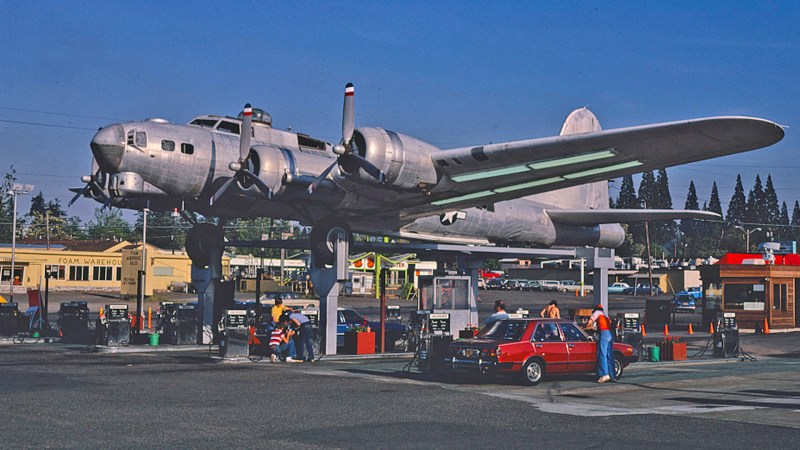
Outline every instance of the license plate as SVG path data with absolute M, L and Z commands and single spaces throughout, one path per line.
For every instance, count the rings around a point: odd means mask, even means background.
M 464 356 L 470 358 L 475 358 L 479 356 L 480 352 L 479 350 L 475 349 L 464 349 L 463 352 Z

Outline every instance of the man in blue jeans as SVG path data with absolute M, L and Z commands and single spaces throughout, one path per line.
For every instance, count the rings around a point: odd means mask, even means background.
M 615 362 L 613 354 L 613 335 L 611 329 L 611 321 L 604 312 L 601 304 L 596 305 L 590 318 L 586 325 L 585 329 L 590 329 L 596 323 L 599 336 L 596 345 L 596 352 L 598 383 L 603 383 L 609 381 L 615 381 Z
M 301 362 L 296 359 L 296 352 L 294 342 L 292 339 L 294 332 L 284 323 L 278 323 L 271 332 L 269 345 L 271 352 L 271 362 L 277 362 L 279 358 L 285 357 L 285 362 Z
M 314 361 L 312 338 L 312 326 L 309 318 L 305 315 L 299 312 L 292 312 L 289 316 L 292 328 L 296 329 L 299 334 L 296 338 L 296 347 L 298 351 L 298 357 L 301 361 L 310 362 Z M 304 359 L 304 351 L 308 351 L 308 357 Z

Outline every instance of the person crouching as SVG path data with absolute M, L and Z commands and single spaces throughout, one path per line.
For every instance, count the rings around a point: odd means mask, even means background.
M 271 362 L 277 362 L 279 358 L 288 362 L 300 362 L 294 358 L 296 358 L 296 351 L 294 342 L 292 338 L 294 332 L 285 323 L 279 322 L 272 331 L 270 335 L 270 340 L 269 344 L 271 352 Z

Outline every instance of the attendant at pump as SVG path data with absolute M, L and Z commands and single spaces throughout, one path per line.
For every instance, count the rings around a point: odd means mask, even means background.
M 596 361 L 598 379 L 598 383 L 603 383 L 609 381 L 615 381 L 615 376 L 614 371 L 615 363 L 613 353 L 613 337 L 611 329 L 611 321 L 604 312 L 602 305 L 597 304 L 585 327 L 587 330 L 591 328 L 596 324 L 599 335 L 596 345 Z
M 295 337 L 296 347 L 298 348 L 298 352 L 297 352 L 299 360 L 313 363 L 314 359 L 312 341 L 312 327 L 310 319 L 305 315 L 299 312 L 291 312 L 288 317 L 291 323 L 292 328 L 298 331 L 298 333 Z M 304 350 L 308 352 L 308 359 L 304 358 Z
M 283 305 L 283 301 L 281 295 L 276 295 L 274 301 L 274 305 L 271 310 L 272 320 L 274 324 L 280 323 L 281 317 L 285 312 L 291 312 L 291 308 L 287 306 Z
M 485 325 L 489 325 L 495 321 L 509 319 L 509 315 L 505 310 L 505 302 L 502 300 L 497 300 L 494 304 L 494 314 L 493 314 L 485 320 Z
M 285 324 L 279 324 L 272 330 L 270 337 L 271 362 L 277 362 L 279 357 L 283 358 L 284 356 L 286 362 L 300 362 L 294 358 L 296 358 L 296 352 L 294 342 L 292 339 L 294 332 Z
M 550 318 L 561 319 L 560 312 L 558 305 L 556 300 L 552 300 L 540 313 L 540 317 L 546 318 Z

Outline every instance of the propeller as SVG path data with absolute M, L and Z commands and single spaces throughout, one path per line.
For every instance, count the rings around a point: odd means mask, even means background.
M 99 181 L 103 175 L 96 160 L 93 157 L 92 162 L 92 175 L 85 175 L 80 178 L 82 182 L 87 183 L 82 188 L 69 188 L 70 192 L 75 192 L 76 194 L 68 203 L 68 207 L 75 203 L 80 198 L 85 196 L 90 193 L 96 194 L 96 196 L 101 198 L 103 203 L 103 209 L 111 206 L 111 198 L 105 192 L 104 188 Z
M 352 83 L 347 83 L 345 88 L 342 123 L 342 139 L 340 144 L 334 146 L 332 150 L 337 156 L 336 160 L 319 175 L 308 187 L 308 194 L 312 193 L 327 176 L 337 164 L 350 163 L 354 163 L 357 165 L 380 183 L 385 182 L 385 176 L 380 169 L 357 153 L 353 151 L 352 140 L 354 133 L 354 87 Z
M 272 190 L 256 175 L 252 172 L 247 164 L 250 150 L 252 127 L 252 107 L 248 102 L 244 107 L 242 118 L 242 122 L 240 138 L 239 157 L 238 161 L 229 163 L 229 168 L 236 173 L 223 183 L 210 199 L 211 207 L 223 195 L 233 182 L 237 180 L 237 177 L 242 184 L 250 183 L 254 184 L 267 199 L 271 199 L 273 195 Z

